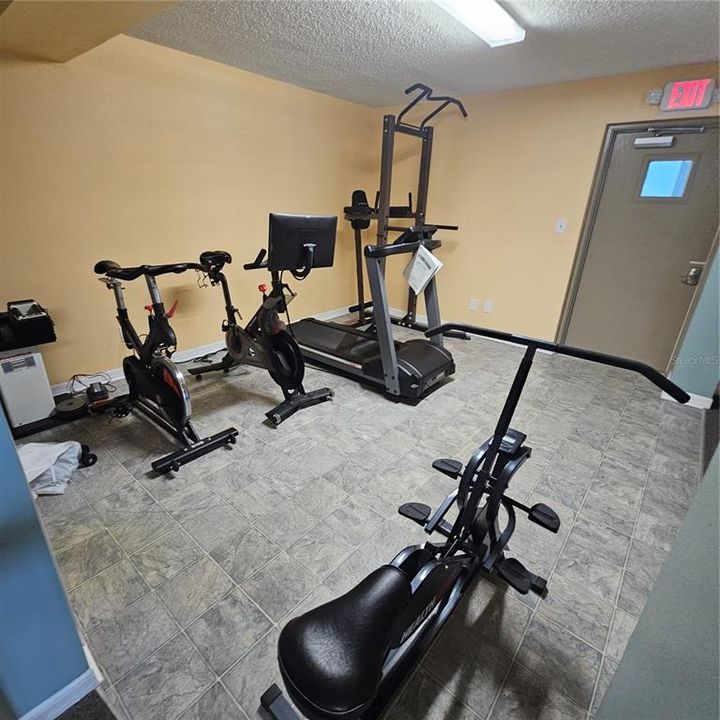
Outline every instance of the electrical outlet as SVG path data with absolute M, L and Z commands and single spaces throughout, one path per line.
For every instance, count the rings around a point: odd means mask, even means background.
M 564 234 L 566 227 L 566 219 L 560 218 L 556 220 L 554 228 L 555 233 L 560 234 Z
M 493 310 L 493 301 L 491 300 L 487 300 L 484 302 L 483 311 L 485 313 L 491 313 Z
M 478 309 L 478 300 L 475 298 L 471 298 L 469 302 L 469 310 L 472 311 L 477 311 Z

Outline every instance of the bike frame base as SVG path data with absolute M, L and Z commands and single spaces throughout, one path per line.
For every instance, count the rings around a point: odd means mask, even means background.
M 182 466 L 228 444 L 235 444 L 239 432 L 236 428 L 232 427 L 208 437 L 200 439 L 189 419 L 182 428 L 178 428 L 168 421 L 154 404 L 143 398 L 133 398 L 127 395 L 119 398 L 115 402 L 127 402 L 129 406 L 139 411 L 163 430 L 174 437 L 183 447 L 152 462 L 151 466 L 154 471 L 160 474 L 178 470 Z
M 151 463 L 153 470 L 160 474 L 178 470 L 180 466 L 184 465 L 228 444 L 235 444 L 238 433 L 237 428 L 230 428 L 200 440 L 184 448 L 178 450 Z
M 266 413 L 266 418 L 274 425 L 278 425 L 301 409 L 316 405 L 331 399 L 334 397 L 334 392 L 328 388 L 322 388 L 309 392 L 296 392 L 289 395 L 286 399 L 271 410 Z

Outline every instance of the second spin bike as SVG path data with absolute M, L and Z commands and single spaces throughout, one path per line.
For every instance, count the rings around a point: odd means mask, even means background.
M 219 363 L 189 368 L 189 372 L 199 378 L 207 372 L 222 371 L 226 372 L 238 365 L 248 365 L 266 369 L 283 392 L 284 400 L 265 414 L 267 419 L 276 426 L 299 410 L 333 399 L 334 393 L 329 387 L 307 392 L 303 385 L 305 363 L 296 339 L 281 318 L 295 294 L 282 279 L 282 273 L 287 270 L 298 280 L 305 279 L 313 268 L 332 264 L 336 222 L 335 217 L 270 214 L 270 255 L 266 261 L 267 252 L 263 248 L 252 263 L 243 264 L 244 270 L 271 269 L 271 287 L 263 283 L 257 287 L 262 293 L 262 302 L 258 310 L 244 327 L 239 323 L 240 313 L 233 303 L 224 269 L 232 260 L 230 253 L 220 250 L 203 252 L 200 257 L 200 263 L 211 284 L 221 286 L 224 298 L 226 317 L 221 325 L 225 335 L 227 352 Z
M 238 430 L 232 427 L 202 439 L 192 425 L 190 395 L 182 374 L 171 358 L 176 348 L 176 336 L 169 322 L 169 314 L 165 309 L 156 280 L 157 276 L 171 273 L 178 274 L 190 270 L 203 270 L 202 266 L 195 263 L 185 263 L 161 265 L 145 265 L 123 268 L 114 261 L 101 260 L 94 267 L 94 272 L 103 276 L 98 279 L 113 291 L 117 307 L 117 320 L 120 326 L 124 343 L 133 353 L 123 359 L 123 371 L 128 384 L 128 394 L 115 400 L 114 413 L 121 417 L 134 407 L 182 444 L 180 449 L 151 463 L 153 470 L 159 473 L 179 470 L 180 466 L 205 455 L 214 450 L 236 442 Z M 147 306 L 149 328 L 143 341 L 132 324 L 125 304 L 122 281 L 131 281 L 145 276 L 152 303 Z

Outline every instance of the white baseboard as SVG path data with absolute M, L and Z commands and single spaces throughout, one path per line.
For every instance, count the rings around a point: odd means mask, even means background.
M 179 364 L 208 354 L 221 351 L 225 348 L 225 343 L 223 339 L 215 342 L 175 352 L 172 359 Z M 334 319 L 342 316 L 348 314 L 348 306 L 335 309 L 314 315 L 312 316 L 318 319 L 326 321 Z M 104 374 L 108 376 L 111 382 L 122 380 L 125 376 L 121 367 L 117 367 L 108 370 L 100 371 L 96 374 Z M 53 396 L 57 396 L 69 392 L 69 381 L 51 385 L 51 391 Z
M 311 317 L 323 321 L 328 321 L 349 314 L 348 306 L 343 307 L 321 313 L 316 314 Z
M 690 399 L 686 406 L 702 409 L 709 409 L 712 404 L 712 398 L 699 395 L 693 393 L 689 393 Z M 663 392 L 661 397 L 664 400 L 676 402 L 671 396 Z
M 59 716 L 101 684 L 91 668 L 40 704 L 22 716 L 19 720 L 51 720 Z
M 222 340 L 212 343 L 203 345 L 175 352 L 172 359 L 179 363 L 185 362 L 214 352 L 219 352 L 225 348 L 225 342 Z M 124 377 L 123 368 L 119 367 L 108 370 L 97 372 L 109 376 L 111 382 L 122 380 Z M 69 392 L 69 381 L 51 385 L 51 391 L 54 396 Z

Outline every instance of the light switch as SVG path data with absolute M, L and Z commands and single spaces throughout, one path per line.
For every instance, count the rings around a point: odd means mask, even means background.
M 560 234 L 564 234 L 566 227 L 566 219 L 560 218 L 556 220 L 554 229 L 555 233 Z

